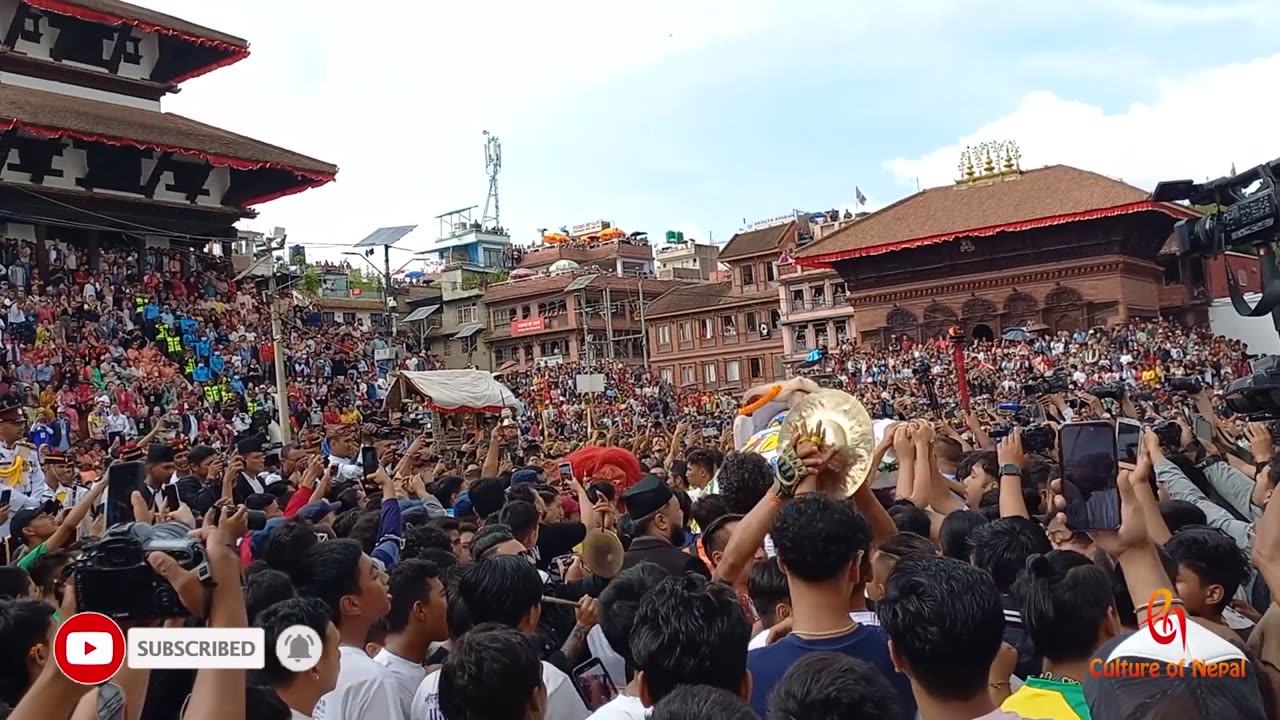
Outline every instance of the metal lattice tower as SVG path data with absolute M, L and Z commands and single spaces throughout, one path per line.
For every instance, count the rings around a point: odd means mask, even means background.
M 498 188 L 498 175 L 502 165 L 500 140 L 486 130 L 482 132 L 486 139 L 485 146 L 485 154 L 486 170 L 489 180 L 489 189 L 481 222 L 485 228 L 500 227 L 500 214 Z

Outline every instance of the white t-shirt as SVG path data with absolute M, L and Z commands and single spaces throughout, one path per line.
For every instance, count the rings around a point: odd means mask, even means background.
M 621 694 L 601 707 L 589 717 L 589 720 L 643 720 L 649 714 L 649 710 L 645 708 L 638 697 Z
M 313 713 L 313 720 L 405 720 L 395 680 L 385 667 L 375 662 L 361 649 L 344 645 L 340 649 L 340 667 L 339 676 L 334 690 L 321 697 Z
M 568 675 L 543 660 L 542 665 L 542 675 L 547 697 L 545 720 L 586 720 L 590 714 Z M 413 699 L 411 716 L 411 720 L 445 720 L 438 701 L 438 693 L 440 674 L 438 670 L 428 675 L 422 682 Z M 375 720 L 373 716 L 362 720 Z
M 627 684 L 625 669 L 625 660 L 612 649 L 599 625 L 593 625 L 588 633 L 587 640 L 588 649 L 592 657 L 599 659 L 616 687 L 621 688 Z
M 422 665 L 403 658 L 384 648 L 373 658 L 373 662 L 385 667 L 387 672 L 396 685 L 405 719 L 410 717 L 413 697 L 426 675 L 426 669 Z

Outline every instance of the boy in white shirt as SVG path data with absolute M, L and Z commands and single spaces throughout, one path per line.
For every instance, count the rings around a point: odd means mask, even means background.
M 541 614 L 543 582 L 535 567 L 520 555 L 492 555 L 460 569 L 451 586 L 448 615 L 450 636 L 455 644 L 448 661 L 457 650 L 457 643 L 473 628 L 485 623 L 498 623 L 526 634 L 531 647 L 537 647 L 532 634 L 536 632 Z M 585 720 L 589 713 L 569 676 L 544 660 L 541 664 L 545 703 L 545 720 Z M 444 720 L 441 704 L 441 671 L 426 675 L 412 701 L 412 720 Z M 464 717 L 480 720 L 508 720 L 499 716 L 469 714 Z
M 330 620 L 327 605 L 314 598 L 292 598 L 275 604 L 258 614 L 254 624 L 264 629 L 266 646 L 273 649 L 265 654 L 265 663 L 262 676 L 281 701 L 290 708 L 292 720 L 310 720 L 320 698 L 334 689 L 339 673 L 339 652 L 340 638 L 337 628 Z M 321 639 L 321 648 L 308 648 L 310 653 L 319 653 L 318 662 L 308 670 L 296 672 L 284 667 L 277 658 L 274 649 L 280 636 L 290 628 L 299 625 L 311 628 Z
M 388 633 L 384 646 L 373 658 L 374 662 L 384 667 L 396 685 L 406 718 L 411 714 L 411 702 L 426 673 L 424 665 L 432 644 L 448 640 L 445 590 L 436 565 L 426 560 L 410 559 L 399 562 L 390 572 L 391 609 L 386 618 Z
M 514 628 L 496 623 L 487 623 L 472 630 L 460 638 L 437 674 L 440 679 L 439 697 L 441 717 L 463 720 L 545 720 L 548 716 L 548 691 L 544 684 L 543 665 L 534 646 L 524 634 Z
M 358 542 L 350 539 L 340 539 L 316 544 L 304 553 L 294 577 L 299 596 L 319 598 L 328 606 L 341 638 L 339 676 L 334 690 L 320 699 L 313 713 L 314 720 L 404 720 L 404 712 L 394 680 L 385 667 L 374 662 L 364 651 L 364 642 L 372 625 L 389 611 L 390 604 L 385 569 L 365 553 Z

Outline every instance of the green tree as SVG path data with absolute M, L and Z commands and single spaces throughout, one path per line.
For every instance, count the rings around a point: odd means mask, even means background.
M 297 286 L 304 292 L 311 295 L 317 295 L 321 287 L 321 280 L 319 274 L 312 268 L 308 268 L 301 277 Z

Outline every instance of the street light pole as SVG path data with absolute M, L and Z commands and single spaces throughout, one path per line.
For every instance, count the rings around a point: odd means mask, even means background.
M 274 268 L 273 266 L 269 282 L 269 291 L 271 295 L 271 305 L 270 309 L 273 350 L 274 372 L 276 376 L 277 410 L 277 420 L 279 424 L 282 443 L 289 443 L 291 439 L 291 428 L 289 414 L 287 382 L 285 374 L 285 365 L 281 313 Z M 274 262 L 274 252 L 272 256 Z

